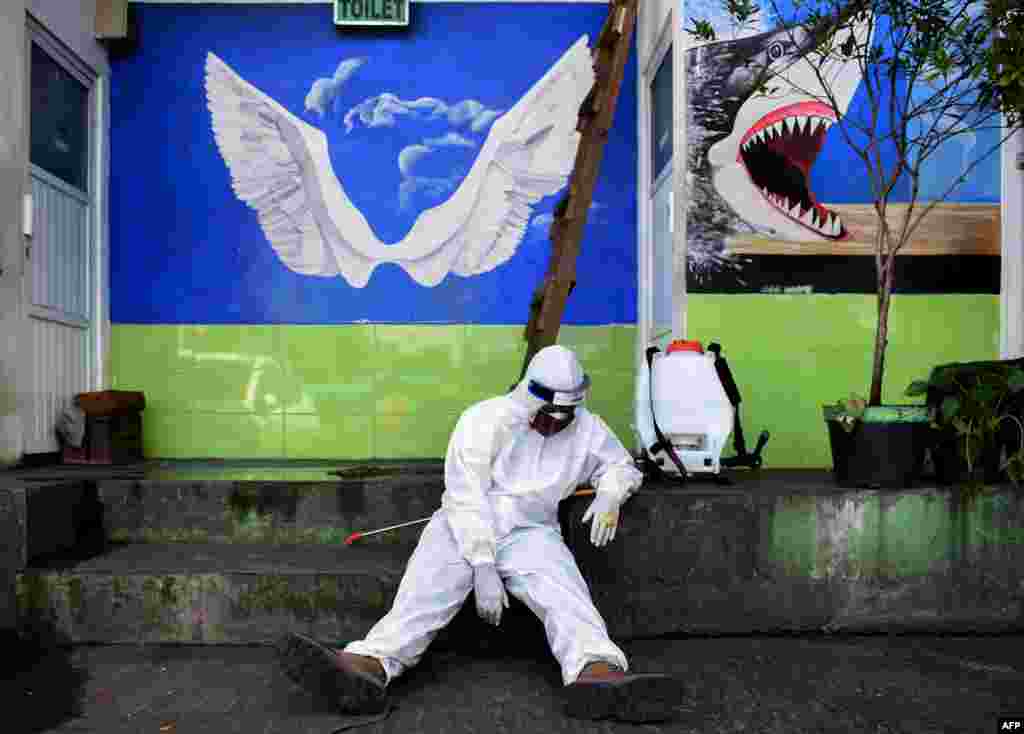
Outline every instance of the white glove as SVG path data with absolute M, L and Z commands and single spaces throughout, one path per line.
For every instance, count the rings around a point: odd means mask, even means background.
M 508 608 L 508 599 L 504 585 L 493 563 L 485 563 L 474 567 L 474 589 L 477 611 L 481 618 L 495 626 L 499 625 L 503 607 Z
M 607 494 L 598 491 L 595 498 L 586 511 L 582 519 L 582 524 L 592 519 L 592 525 L 590 539 L 594 545 L 600 547 L 614 539 L 619 519 L 619 502 Z

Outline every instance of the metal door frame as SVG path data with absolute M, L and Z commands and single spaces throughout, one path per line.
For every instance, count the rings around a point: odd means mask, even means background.
M 678 151 L 673 143 L 673 157 L 655 181 L 651 180 L 652 174 L 650 161 L 653 143 L 653 131 L 651 127 L 651 116 L 653 108 L 651 86 L 662 63 L 675 46 L 673 34 L 674 12 L 668 12 L 658 32 L 651 54 L 647 60 L 638 64 L 638 178 L 638 285 L 637 294 L 638 302 L 637 321 L 638 331 L 637 368 L 642 367 L 643 353 L 647 346 L 652 343 L 653 313 L 654 254 L 653 241 L 653 208 L 655 191 L 676 168 L 675 161 Z M 678 86 L 673 78 L 673 96 Z M 674 312 L 678 306 L 674 303 Z

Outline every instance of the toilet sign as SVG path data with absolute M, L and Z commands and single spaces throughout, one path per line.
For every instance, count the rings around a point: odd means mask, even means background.
M 334 23 L 339 26 L 407 26 L 409 21 L 409 0 L 334 0 Z

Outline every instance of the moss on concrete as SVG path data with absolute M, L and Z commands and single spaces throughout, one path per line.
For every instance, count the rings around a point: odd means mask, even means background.
M 187 590 L 187 578 L 183 576 L 169 576 L 147 576 L 142 583 L 142 591 L 143 619 L 146 627 L 155 632 L 155 636 L 162 640 L 188 641 L 190 637 L 190 627 L 179 620 L 183 601 L 182 596 Z
M 332 576 L 320 576 L 317 581 L 317 585 L 314 591 L 314 596 L 313 605 L 318 614 L 326 613 L 334 615 L 340 606 L 340 590 L 337 578 Z
M 402 467 L 398 466 L 387 466 L 357 465 L 336 470 L 333 473 L 343 479 L 360 479 L 365 478 L 397 475 L 403 471 Z
M 222 595 L 225 593 L 225 586 L 223 577 L 218 574 L 205 574 L 198 577 L 201 581 L 200 586 L 200 590 L 206 593 Z
M 75 619 L 80 619 L 84 611 L 84 602 L 83 583 L 81 578 L 77 576 L 65 577 L 68 604 L 72 615 Z
M 27 572 L 18 575 L 16 587 L 17 604 L 22 613 L 49 613 L 51 592 L 46 574 L 40 573 Z
M 179 581 L 173 576 L 166 576 L 161 580 L 160 589 L 160 601 L 166 607 L 175 607 L 179 605 L 180 599 Z
M 371 607 L 378 609 L 383 609 L 387 603 L 386 595 L 380 590 L 374 590 L 367 595 L 367 600 Z
M 162 609 L 159 600 L 159 593 L 160 585 L 158 579 L 151 577 L 146 577 L 143 581 L 142 585 L 143 597 L 143 617 L 144 621 L 147 626 L 155 626 L 159 624 L 162 617 Z
M 255 517 L 246 516 L 238 522 L 232 521 L 228 524 L 228 534 L 224 536 L 212 534 L 207 529 L 144 528 L 137 531 L 120 530 L 112 532 L 111 539 L 115 542 L 177 543 L 212 543 L 220 542 L 261 543 L 295 545 L 309 544 L 342 545 L 351 531 L 341 527 L 311 527 L 275 526 L 271 514 Z M 402 542 L 402 537 L 389 537 L 385 542 Z
M 139 534 L 143 542 L 158 543 L 204 543 L 210 540 L 209 532 L 203 528 L 143 528 Z
M 311 591 L 297 590 L 291 587 L 285 577 L 266 575 L 259 578 L 239 595 L 238 609 L 247 616 L 256 613 L 272 614 L 286 612 L 299 619 L 312 620 L 324 614 L 335 615 L 342 603 L 340 586 L 336 577 L 330 576 L 320 576 Z M 380 605 L 371 597 L 370 603 Z

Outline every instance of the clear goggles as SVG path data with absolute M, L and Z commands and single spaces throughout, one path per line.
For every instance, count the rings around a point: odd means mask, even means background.
M 535 380 L 530 380 L 528 384 L 528 392 L 535 397 L 555 406 L 575 406 L 583 402 L 588 392 L 590 384 L 590 378 L 585 374 L 581 385 L 572 391 L 564 391 L 554 390 L 543 385 Z

